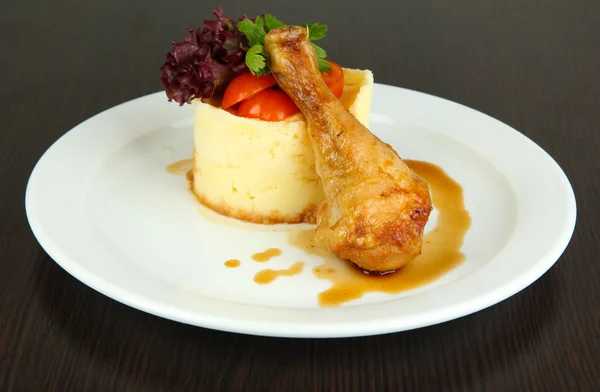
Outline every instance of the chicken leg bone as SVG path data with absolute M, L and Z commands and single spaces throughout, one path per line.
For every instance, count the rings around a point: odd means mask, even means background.
M 307 29 L 297 26 L 288 26 L 270 31 L 265 38 L 265 50 L 268 56 L 269 67 L 279 85 L 300 109 L 306 119 L 315 158 L 317 174 L 321 177 L 326 198 L 318 208 L 314 245 L 337 254 L 341 258 L 351 261 L 364 270 L 379 273 L 394 271 L 404 266 L 421 253 L 424 229 L 432 209 L 428 185 L 413 172 L 393 149 L 374 135 L 354 117 L 330 91 L 318 70 L 316 56 L 308 38 Z

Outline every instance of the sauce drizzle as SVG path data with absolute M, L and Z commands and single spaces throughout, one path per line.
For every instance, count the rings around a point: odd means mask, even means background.
M 274 270 L 272 269 L 265 269 L 258 272 L 254 277 L 254 281 L 259 284 L 267 284 L 273 282 L 277 277 L 284 276 L 292 276 L 300 274 L 303 270 L 305 262 L 296 262 L 291 266 L 287 269 Z
M 240 261 L 236 259 L 230 259 L 225 262 L 224 265 L 229 268 L 235 268 L 240 266 Z
M 174 162 L 170 164 L 166 167 L 166 171 L 171 174 L 181 176 L 185 176 L 192 170 L 193 166 L 193 161 L 192 157 Z
M 330 288 L 320 293 L 318 299 L 321 307 L 334 307 L 361 297 L 365 294 L 372 292 L 395 294 L 424 285 L 438 278 L 464 262 L 465 256 L 460 250 L 466 233 L 471 224 L 471 218 L 465 207 L 462 187 L 445 173 L 439 166 L 427 162 L 408 160 L 404 161 L 420 177 L 428 183 L 433 205 L 438 213 L 436 226 L 424 236 L 422 254 L 396 272 L 380 276 L 368 275 L 335 255 L 312 246 L 313 230 L 302 231 L 288 234 L 288 241 L 291 245 L 302 248 L 306 253 L 317 255 L 323 259 L 324 263 L 314 268 L 313 273 L 317 278 L 329 280 L 332 284 Z
M 275 257 L 279 256 L 283 253 L 280 249 L 276 248 L 270 248 L 265 251 L 260 253 L 256 253 L 252 255 L 252 260 L 259 262 L 266 262 Z

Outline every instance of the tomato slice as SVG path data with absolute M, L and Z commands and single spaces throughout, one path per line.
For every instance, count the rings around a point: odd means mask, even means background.
M 228 85 L 223 95 L 222 104 L 222 108 L 226 109 L 244 100 L 249 98 L 258 93 L 277 84 L 275 78 L 270 74 L 260 76 L 256 76 L 249 72 L 246 72 L 235 77 Z
M 336 63 L 330 60 L 326 60 L 330 65 L 330 70 L 326 72 L 321 73 L 326 84 L 332 92 L 337 98 L 340 98 L 343 92 L 344 84 L 344 73 L 342 67 Z
M 300 111 L 291 98 L 281 91 L 273 89 L 266 89 L 241 102 L 236 115 L 243 117 L 260 119 L 266 121 L 281 121 L 290 116 Z
M 298 112 L 298 108 L 290 98 L 282 91 L 270 88 L 278 84 L 272 74 L 256 76 L 247 71 L 232 80 L 228 85 L 223 95 L 221 107 L 241 117 L 256 118 L 267 121 L 280 121 Z M 344 75 L 342 67 L 333 61 L 327 60 L 330 65 L 331 70 L 321 73 L 327 86 L 338 99 L 342 96 L 344 85 Z M 239 107 L 235 111 L 233 107 L 239 103 Z

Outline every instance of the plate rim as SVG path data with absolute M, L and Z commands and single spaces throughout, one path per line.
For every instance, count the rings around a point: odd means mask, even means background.
M 32 194 L 39 169 L 52 149 L 64 140 L 69 134 L 105 113 L 128 104 L 165 93 L 160 91 L 140 96 L 105 109 L 77 124 L 54 141 L 39 158 L 31 171 L 25 190 L 25 212 L 31 230 L 40 246 L 56 264 L 76 279 L 96 291 L 116 301 L 133 308 L 166 319 L 200 327 L 229 332 L 263 336 L 305 338 L 337 338 L 375 335 L 405 331 L 438 324 L 473 314 L 507 299 L 525 289 L 547 272 L 560 258 L 570 243 L 577 221 L 577 202 L 573 188 L 565 172 L 552 156 L 526 135 L 507 124 L 483 112 L 445 98 L 414 90 L 388 84 L 374 83 L 373 94 L 378 89 L 398 89 L 404 93 L 424 95 L 430 98 L 461 107 L 470 111 L 472 115 L 485 116 L 487 121 L 493 121 L 502 125 L 505 130 L 515 133 L 524 141 L 544 155 L 555 170 L 553 181 L 560 182 L 567 199 L 565 210 L 566 221 L 560 233 L 544 255 L 528 269 L 509 281 L 505 281 L 500 287 L 481 296 L 468 299 L 442 312 L 438 310 L 422 313 L 418 319 L 402 323 L 402 328 L 392 321 L 397 319 L 374 325 L 368 322 L 354 323 L 355 328 L 346 328 L 339 330 L 326 327 L 320 322 L 299 325 L 300 328 L 285 329 L 279 323 L 268 320 L 257 324 L 247 325 L 243 322 L 232 323 L 230 319 L 220 319 L 212 316 L 199 322 L 165 308 L 165 304 L 146 300 L 138 293 L 128 291 L 109 282 L 95 283 L 84 269 L 76 262 L 61 254 L 60 246 L 52 242 L 49 236 L 43 230 L 43 225 L 36 217 Z M 469 275 L 448 284 L 451 285 L 470 276 Z M 241 306 L 252 307 L 243 303 Z

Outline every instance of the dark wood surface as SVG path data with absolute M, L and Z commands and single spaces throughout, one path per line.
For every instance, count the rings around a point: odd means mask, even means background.
M 336 1 L 221 1 L 229 16 L 270 12 L 292 24 L 318 20 L 331 28 L 324 45 L 330 56 L 346 66 L 372 69 L 377 82 L 397 85 L 447 98 L 478 109 L 522 131 L 552 155 L 564 169 L 574 186 L 578 203 L 578 222 L 572 241 L 556 265 L 530 287 L 503 302 L 475 314 L 443 324 L 403 333 L 351 339 L 298 340 L 255 337 L 207 330 L 161 319 L 125 306 L 99 294 L 64 272 L 40 248 L 28 227 L 24 211 L 24 189 L 35 162 L 54 140 L 88 117 L 121 102 L 159 90 L 158 69 L 173 39 L 180 40 L 188 27 L 198 27 L 216 4 L 205 1 L 32 0 L 3 2 L 0 21 L 0 391 L 490 391 L 600 391 L 600 125 L 600 4 L 597 0 L 413 1 Z

